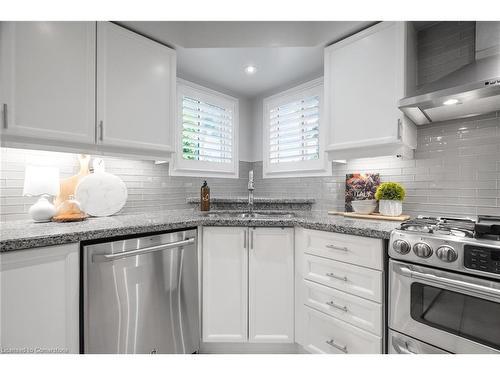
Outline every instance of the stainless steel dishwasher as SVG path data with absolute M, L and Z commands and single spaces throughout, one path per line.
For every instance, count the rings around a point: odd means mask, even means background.
M 198 351 L 200 334 L 198 284 L 198 261 L 195 229 L 115 241 L 92 244 L 83 247 L 83 347 L 85 353 L 193 353 Z

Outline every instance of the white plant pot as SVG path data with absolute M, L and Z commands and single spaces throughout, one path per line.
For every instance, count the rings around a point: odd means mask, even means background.
M 402 201 L 396 200 L 380 200 L 379 203 L 379 211 L 382 215 L 387 216 L 400 216 L 402 213 Z

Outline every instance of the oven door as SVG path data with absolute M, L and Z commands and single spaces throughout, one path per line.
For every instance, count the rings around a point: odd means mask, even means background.
M 390 260 L 390 299 L 389 324 L 390 328 L 402 333 L 453 353 L 500 353 L 500 282 L 414 265 L 396 261 Z

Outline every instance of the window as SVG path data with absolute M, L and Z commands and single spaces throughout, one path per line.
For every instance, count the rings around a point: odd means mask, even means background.
M 331 175 L 331 171 L 328 167 L 328 162 L 324 152 L 324 131 L 321 127 L 321 122 L 323 87 L 323 79 L 318 79 L 265 99 L 263 105 L 263 122 L 264 126 L 263 137 L 263 159 L 264 177 L 318 176 Z
M 177 101 L 176 154 L 172 163 L 171 174 L 176 175 L 208 177 L 212 176 L 238 178 L 238 150 L 237 146 L 238 140 L 238 103 L 237 99 L 186 81 L 178 80 L 177 91 Z

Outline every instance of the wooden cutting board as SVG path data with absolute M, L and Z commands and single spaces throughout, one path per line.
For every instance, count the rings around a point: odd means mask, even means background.
M 70 195 L 75 195 L 76 187 L 81 179 L 86 176 L 90 173 L 89 168 L 90 155 L 79 154 L 79 159 L 80 169 L 78 174 L 65 179 L 61 179 L 60 184 L 60 191 L 59 195 L 55 198 L 54 203 L 56 209 L 60 204 L 66 200 L 68 200 Z M 60 212 L 57 214 L 65 214 L 65 212 Z
M 409 215 L 402 215 L 394 217 L 381 215 L 380 213 L 365 214 L 361 214 L 353 212 L 344 212 L 332 211 L 328 211 L 328 214 L 333 215 L 338 215 L 346 217 L 366 219 L 376 220 L 397 221 L 405 221 L 411 218 Z

